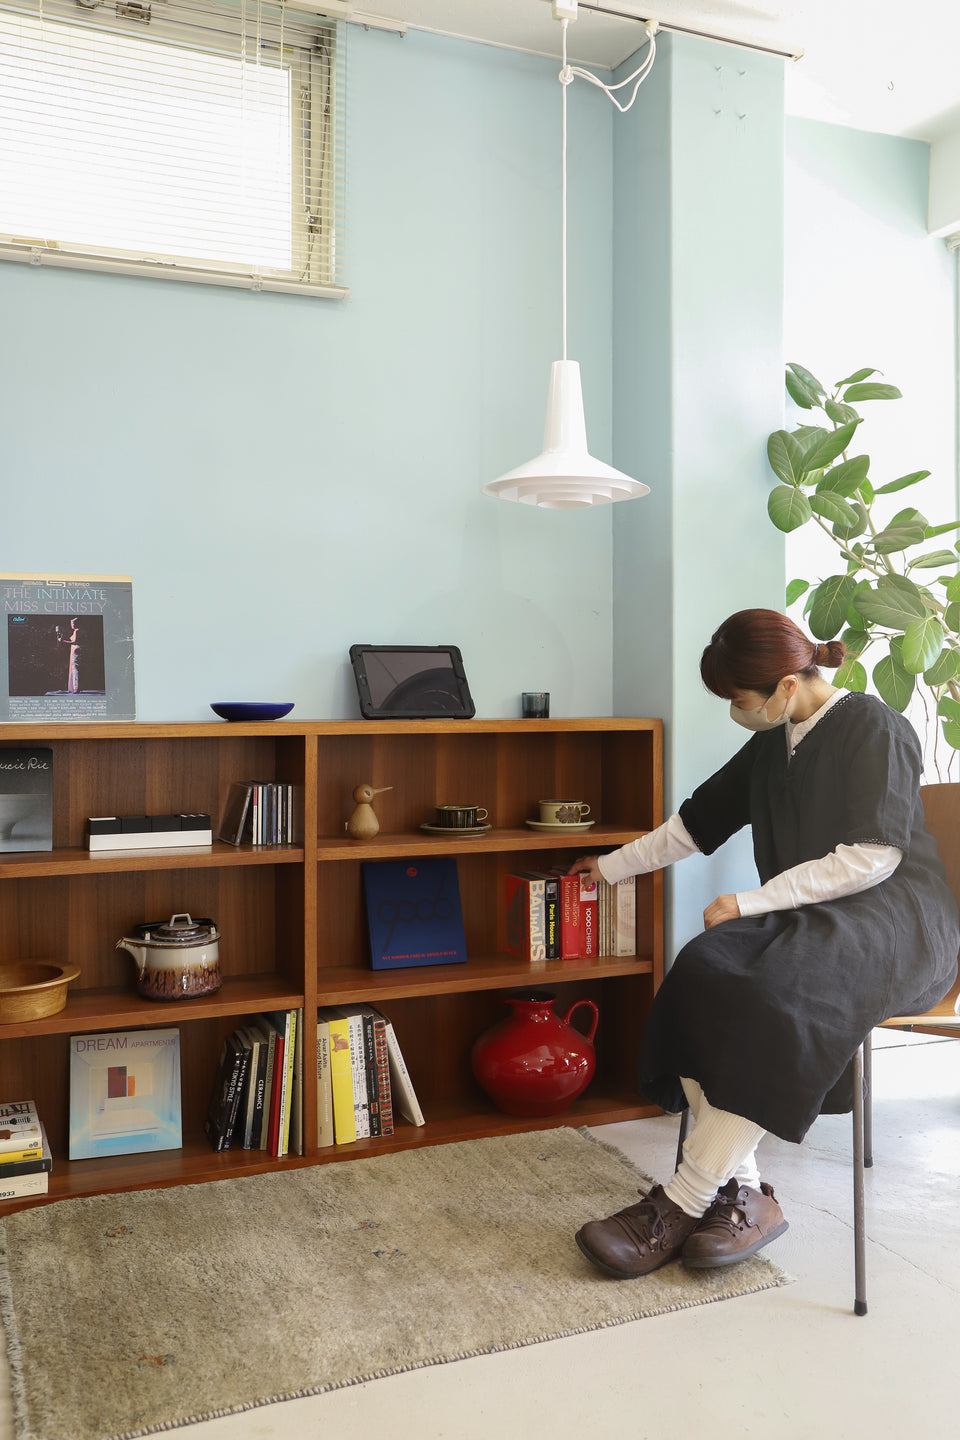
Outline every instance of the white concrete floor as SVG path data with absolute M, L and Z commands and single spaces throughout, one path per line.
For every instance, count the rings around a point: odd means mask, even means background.
M 854 1317 L 850 1117 L 821 1117 L 799 1148 L 768 1137 L 761 1146 L 761 1172 L 774 1186 L 792 1228 L 767 1253 L 796 1279 L 783 1288 L 492 1356 L 438 1366 L 307 1399 L 267 1407 L 183 1429 L 184 1440 L 317 1440 L 335 1433 L 356 1440 L 663 1440 L 741 1440 L 852 1440 L 856 1437 L 945 1440 L 960 1430 L 960 1043 L 877 1031 L 874 1065 L 875 1168 L 867 1172 L 868 1316 Z M 661 1181 L 672 1173 L 677 1121 L 665 1117 L 597 1129 Z M 0 1378 L 0 1440 L 14 1437 L 5 1375 Z M 610 1210 L 631 1202 L 632 1195 L 615 1195 Z

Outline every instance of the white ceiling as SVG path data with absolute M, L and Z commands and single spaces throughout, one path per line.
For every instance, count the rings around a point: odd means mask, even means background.
M 648 0 L 581 0 L 579 20 L 568 30 L 571 59 L 585 65 L 613 67 L 629 56 L 644 40 L 642 27 L 633 21 L 608 17 L 590 10 L 592 3 L 723 37 L 753 40 L 762 45 L 804 54 L 799 61 L 785 61 L 787 113 L 931 141 L 960 126 L 960 0 L 913 0 L 905 11 L 902 0 Z M 561 27 L 553 20 L 550 0 L 354 0 L 354 10 L 404 20 L 413 27 L 558 55 Z

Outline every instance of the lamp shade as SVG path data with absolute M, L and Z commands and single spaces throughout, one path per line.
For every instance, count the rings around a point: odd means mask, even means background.
M 640 497 L 649 493 L 649 487 L 591 456 L 587 444 L 579 363 L 562 359 L 552 364 L 543 447 L 540 455 L 483 486 L 483 493 L 489 496 L 547 508 L 578 508 Z

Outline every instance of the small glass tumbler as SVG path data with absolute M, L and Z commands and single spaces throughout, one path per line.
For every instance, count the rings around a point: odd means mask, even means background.
M 549 717 L 550 705 L 550 697 L 549 692 L 523 692 L 521 697 L 523 718 L 534 718 L 541 719 Z

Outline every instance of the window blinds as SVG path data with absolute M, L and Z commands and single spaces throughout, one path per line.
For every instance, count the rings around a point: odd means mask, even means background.
M 231 7 L 202 0 L 0 0 L 0 258 L 89 267 L 275 290 L 339 296 L 345 292 L 343 228 L 345 188 L 344 49 L 335 23 L 246 0 Z

